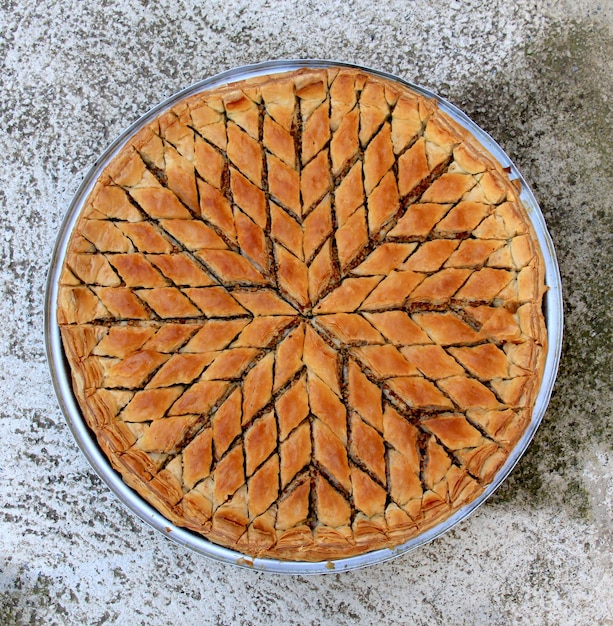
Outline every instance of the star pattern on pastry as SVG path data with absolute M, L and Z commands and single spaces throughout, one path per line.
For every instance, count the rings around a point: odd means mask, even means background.
M 490 483 L 527 426 L 540 378 L 546 334 L 542 315 L 543 271 L 540 253 L 515 187 L 475 140 L 423 96 L 397 84 L 357 70 L 330 68 L 253 79 L 196 94 L 172 107 L 132 137 L 105 169 L 87 200 L 72 235 L 61 278 L 58 318 L 78 402 L 103 451 L 128 483 L 172 521 L 244 554 L 294 560 L 333 559 L 397 545 L 439 522 L 476 497 Z

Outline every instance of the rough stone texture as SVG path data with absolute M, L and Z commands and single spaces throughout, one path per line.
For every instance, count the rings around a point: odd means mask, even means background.
M 611 276 L 613 218 L 612 121 L 613 83 L 613 5 L 605 0 L 428 1 L 372 3 L 361 0 L 170 1 L 70 0 L 4 0 L 0 14 L 0 152 L 4 157 L 0 175 L 0 290 L 0 624 L 236 624 L 356 624 L 612 624 L 613 472 Z M 212 562 L 173 544 L 126 511 L 94 474 L 73 440 L 54 395 L 44 353 L 43 320 L 45 279 L 58 229 L 81 179 L 109 142 L 150 107 L 191 82 L 231 67 L 270 58 L 334 58 L 384 69 L 431 88 L 461 107 L 505 148 L 531 184 L 541 204 L 559 255 L 565 299 L 566 331 L 560 372 L 550 407 L 529 450 L 504 485 L 476 514 L 434 543 L 387 564 L 349 573 L 293 578 L 256 573 Z

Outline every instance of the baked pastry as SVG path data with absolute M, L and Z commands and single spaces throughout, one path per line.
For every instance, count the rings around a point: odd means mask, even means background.
M 357 69 L 330 67 L 263 76 L 204 91 L 184 99 L 129 138 L 96 181 L 71 235 L 60 281 L 57 317 L 78 403 L 103 452 L 129 485 L 173 522 L 246 555 L 300 561 L 331 560 L 398 545 L 437 524 L 474 499 L 491 482 L 529 423 L 543 368 L 547 335 L 541 305 L 544 288 L 544 263 L 529 218 L 508 175 L 471 134 L 439 109 L 435 102 L 399 84 Z

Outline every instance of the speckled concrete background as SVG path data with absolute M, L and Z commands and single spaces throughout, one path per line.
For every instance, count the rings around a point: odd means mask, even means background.
M 613 77 L 613 5 L 606 0 L 484 0 L 296 1 L 78 0 L 0 1 L 0 155 L 0 210 L 0 625 L 9 624 L 409 624 L 613 624 L 612 526 L 613 508 L 611 285 L 613 214 L 612 127 Z M 73 441 L 54 396 L 44 352 L 43 317 L 45 279 L 58 229 L 81 179 L 109 142 L 150 107 L 191 82 L 231 67 L 269 58 L 332 58 L 387 70 L 430 88 L 461 107 L 505 148 L 531 183 L 542 207 L 558 252 L 565 295 L 566 333 L 560 374 L 549 409 L 530 449 L 501 489 L 474 516 L 431 545 L 386 564 L 359 571 L 312 578 L 265 575 L 211 562 L 176 546 L 125 511 L 95 475 Z

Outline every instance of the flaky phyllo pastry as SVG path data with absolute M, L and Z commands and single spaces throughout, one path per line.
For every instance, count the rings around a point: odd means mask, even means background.
M 358 70 L 331 68 L 258 77 L 206 91 L 181 101 L 131 137 L 98 178 L 74 228 L 61 277 L 58 318 L 78 404 L 105 454 L 127 483 L 171 521 L 245 555 L 304 561 L 329 560 L 398 545 L 434 526 L 477 497 L 496 475 L 529 423 L 542 374 L 547 336 L 540 302 L 544 291 L 544 264 L 531 223 L 507 174 L 470 134 L 440 110 L 434 102 L 405 87 Z

